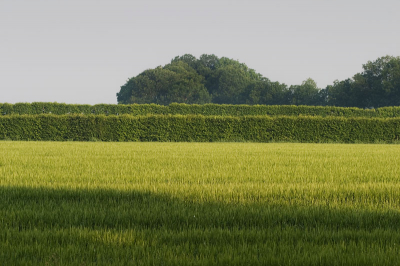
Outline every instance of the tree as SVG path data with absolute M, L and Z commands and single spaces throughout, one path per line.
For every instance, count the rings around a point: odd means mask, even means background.
M 370 61 L 363 66 L 364 71 L 360 74 L 354 75 L 355 84 L 366 96 L 363 102 L 364 106 L 373 106 L 378 107 L 392 105 L 399 105 L 400 81 L 399 83 L 400 75 L 400 57 L 384 56 L 372 62 Z
M 384 92 L 387 96 L 388 102 L 387 100 L 386 105 L 395 106 L 396 106 L 400 105 L 400 57 L 393 57 L 387 62 L 386 66 L 382 72 L 382 85 Z
M 239 61 L 224 57 L 220 58 L 213 54 L 209 55 L 205 54 L 201 55 L 199 59 L 189 53 L 172 59 L 170 64 L 147 70 L 128 80 L 117 94 L 118 103 L 147 103 L 168 104 L 173 102 L 186 103 L 207 103 L 211 102 L 222 104 L 270 104 L 317 105 L 331 105 L 347 107 L 375 107 L 400 105 L 400 57 L 385 56 L 373 61 L 369 61 L 363 65 L 363 72 L 355 74 L 352 78 L 341 81 L 335 80 L 333 85 L 329 85 L 324 89 L 320 90 L 314 80 L 310 78 L 306 80 L 300 85 L 293 85 L 289 87 L 282 83 L 271 81 Z
M 131 97 L 133 89 L 133 88 L 135 85 L 135 78 L 131 78 L 124 84 L 126 85 L 121 86 L 121 88 L 120 92 L 116 94 L 117 96 L 117 102 L 120 104 L 128 104 L 132 103 L 131 101 Z
M 373 61 L 369 61 L 363 65 L 363 72 L 355 74 L 351 79 L 347 79 L 343 81 L 335 81 L 333 85 L 327 87 L 327 101 L 329 105 L 342 106 L 350 106 L 363 108 L 370 107 L 395 106 L 400 104 L 400 57 L 385 56 Z
M 357 98 L 354 92 L 353 87 L 354 80 L 350 79 L 345 79 L 347 80 L 341 81 L 335 80 L 333 85 L 328 85 L 325 90 L 326 91 L 326 95 L 325 99 L 327 105 L 344 107 L 351 106 L 356 106 L 358 97 Z
M 272 82 L 266 78 L 262 78 L 260 81 L 252 83 L 247 89 L 248 91 L 247 104 L 254 104 L 277 105 L 282 105 L 289 104 L 286 98 L 286 96 L 288 89 L 286 84 L 282 84 L 278 82 Z
M 215 73 L 216 81 L 215 87 L 212 91 L 213 98 L 213 102 L 221 104 L 242 104 L 246 102 L 244 98 L 245 89 L 251 84 L 251 80 L 243 69 L 240 68 L 236 65 L 225 65 L 225 66 L 218 68 Z
M 316 82 L 312 79 L 310 78 L 304 81 L 303 81 L 302 85 L 291 85 L 288 91 L 288 100 L 290 104 L 295 105 L 318 105 L 320 101 L 319 100 L 319 87 L 318 89 Z
M 200 75 L 191 67 L 186 63 L 182 61 L 179 61 L 165 66 L 164 69 L 172 71 L 175 74 L 170 82 L 168 91 L 169 91 L 168 97 L 170 102 L 187 103 L 191 103 L 202 104 L 211 102 L 211 97 L 204 85 L 204 77 Z
M 129 80 L 125 85 L 121 87 L 121 92 L 117 96 L 124 100 L 119 103 L 154 103 L 163 105 L 167 105 L 173 102 L 184 103 L 197 103 L 201 104 L 210 102 L 211 98 L 203 83 L 202 84 L 203 77 L 199 75 L 186 63 L 182 61 L 177 61 L 163 67 L 158 67 L 154 69 L 150 69 L 143 72 L 136 77 Z M 127 99 L 126 95 L 130 95 L 131 96 Z
M 171 60 L 171 64 L 177 63 L 181 61 L 185 63 L 189 66 L 195 70 L 196 70 L 198 65 L 198 61 L 196 57 L 190 54 L 186 54 L 182 56 L 177 56 L 173 59 Z

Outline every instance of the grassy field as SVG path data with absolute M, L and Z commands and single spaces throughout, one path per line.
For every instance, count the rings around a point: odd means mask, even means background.
M 30 142 L 0 141 L 0 265 L 400 265 L 400 145 L 326 144 L 183 143 Z

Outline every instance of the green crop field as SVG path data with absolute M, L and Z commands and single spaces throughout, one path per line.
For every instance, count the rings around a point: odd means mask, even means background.
M 400 265 L 400 145 L 370 144 L 192 143 L 36 142 L 0 141 L 0 265 Z

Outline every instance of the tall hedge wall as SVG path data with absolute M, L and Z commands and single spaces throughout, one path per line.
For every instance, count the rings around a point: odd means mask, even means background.
M 173 115 L 157 115 L 139 116 L 123 115 L 119 116 L 91 115 L 48 115 L 13 115 L 0 117 L 0 139 L 23 140 L 46 140 L 63 141 L 67 140 L 86 141 L 95 139 L 105 141 L 196 141 L 200 142 L 219 141 L 250 141 L 259 142 L 282 141 L 307 142 L 342 142 L 346 143 L 359 142 L 369 143 L 378 141 L 390 143 L 398 141 L 400 134 L 400 118 L 365 118 L 282 116 L 271 117 L 265 116 L 251 116 L 233 117 L 229 116 Z
M 284 106 L 276 105 L 272 106 L 260 105 L 228 105 L 208 104 L 202 105 L 172 104 L 168 106 L 149 104 L 117 105 L 108 104 L 86 105 L 78 105 L 58 103 L 49 103 L 33 102 L 35 103 L 0 104 L 0 115 L 23 114 L 55 114 L 59 115 L 68 114 L 83 114 L 87 115 L 91 114 L 118 115 L 127 114 L 136 115 L 159 114 L 179 114 L 184 115 L 191 114 L 221 116 L 238 116 L 261 115 L 280 116 L 278 115 L 293 116 L 297 116 L 301 115 L 310 116 L 332 116 L 355 117 L 400 117 L 400 107 L 386 107 L 374 109 L 347 108 L 341 107 L 303 106 Z

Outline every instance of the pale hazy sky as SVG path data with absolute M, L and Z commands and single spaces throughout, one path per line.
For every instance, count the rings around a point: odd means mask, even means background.
M 0 0 L 0 103 L 32 102 L 36 101 L 95 104 L 100 103 L 117 103 L 115 95 L 127 79 L 147 69 L 166 64 L 176 56 L 189 53 L 197 57 L 205 53 L 238 60 L 273 81 L 278 81 L 289 85 L 298 84 L 310 77 L 314 79 L 319 87 L 323 88 L 337 79 L 344 80 L 363 70 L 361 65 L 385 55 L 400 56 L 400 0 L 250 0 L 244 1 L 212 0 L 148 0 L 144 1 L 112 0 Z

